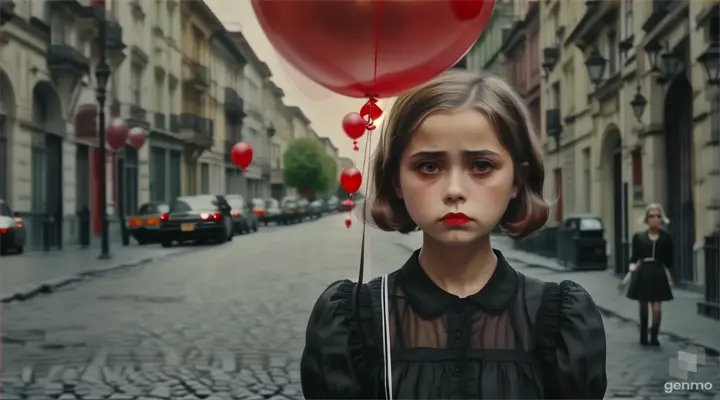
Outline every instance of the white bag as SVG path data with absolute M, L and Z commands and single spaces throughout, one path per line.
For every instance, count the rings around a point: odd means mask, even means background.
M 387 395 L 386 400 L 392 400 L 393 396 L 392 383 L 392 367 L 391 346 L 390 323 L 390 305 L 388 289 L 388 275 L 383 275 L 381 279 L 381 304 L 382 320 L 383 342 L 383 349 L 385 370 L 385 387 Z

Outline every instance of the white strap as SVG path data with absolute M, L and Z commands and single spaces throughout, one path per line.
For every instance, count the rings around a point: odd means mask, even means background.
M 392 367 L 391 346 L 390 323 L 390 306 L 388 288 L 388 282 L 387 275 L 383 275 L 381 279 L 381 304 L 382 320 L 383 342 L 383 349 L 385 369 L 385 387 L 387 395 L 385 399 L 392 400 L 393 396 L 392 383 Z

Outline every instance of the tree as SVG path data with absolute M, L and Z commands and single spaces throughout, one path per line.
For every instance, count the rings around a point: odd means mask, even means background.
M 302 194 L 309 198 L 315 193 L 324 193 L 328 188 L 328 182 L 326 169 L 328 164 L 326 160 L 327 156 L 319 143 L 314 140 L 307 138 L 303 138 L 292 141 L 283 155 L 285 168 L 284 171 L 284 181 L 287 186 L 295 188 Z
M 337 161 L 329 155 L 324 154 L 323 162 L 324 166 L 325 178 L 327 182 L 327 186 L 323 193 L 325 195 L 334 195 L 339 185 L 338 178 L 338 168 Z

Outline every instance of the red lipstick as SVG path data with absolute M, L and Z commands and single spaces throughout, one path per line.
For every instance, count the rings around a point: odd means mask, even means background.
M 470 218 L 463 213 L 447 213 L 443 218 L 446 224 L 450 226 L 460 226 L 470 222 Z

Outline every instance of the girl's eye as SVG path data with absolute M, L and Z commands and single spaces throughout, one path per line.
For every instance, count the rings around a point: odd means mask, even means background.
M 494 167 L 490 162 L 482 160 L 479 160 L 472 163 L 472 169 L 474 172 L 481 173 L 486 173 L 491 171 Z
M 430 174 L 439 172 L 440 168 L 438 163 L 435 162 L 425 161 L 417 164 L 417 169 L 421 172 Z

